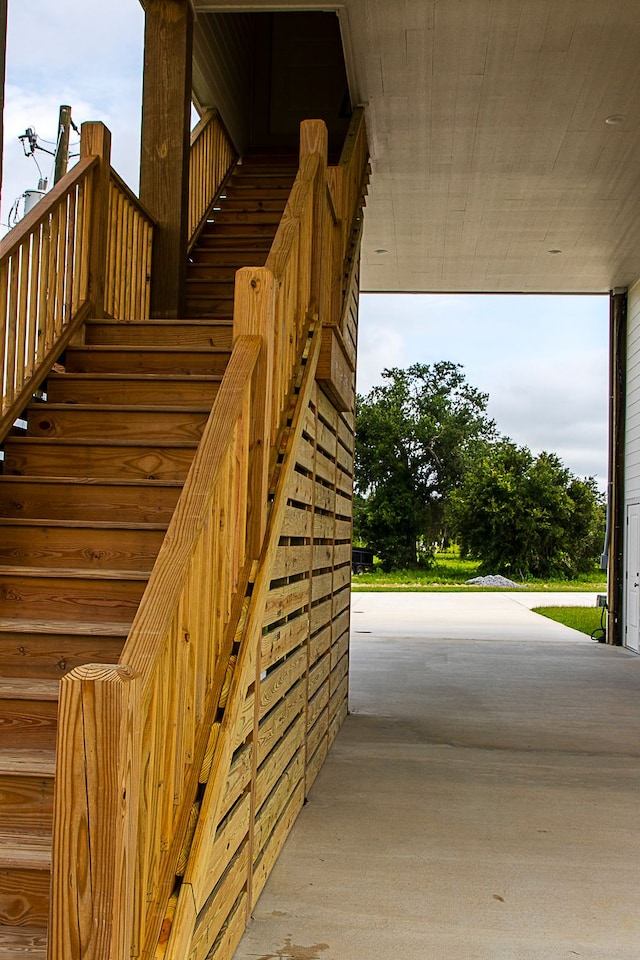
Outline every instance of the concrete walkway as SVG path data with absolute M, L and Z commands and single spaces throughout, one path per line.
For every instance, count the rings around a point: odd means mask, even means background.
M 351 711 L 266 887 L 236 955 L 237 960 L 571 960 L 638 960 L 640 953 L 640 656 L 608 647 L 531 612 L 532 594 L 353 594 Z M 545 604 L 575 602 L 575 595 L 545 595 Z

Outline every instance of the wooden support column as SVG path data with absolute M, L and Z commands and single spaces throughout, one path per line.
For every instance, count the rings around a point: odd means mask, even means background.
M 190 0 L 145 0 L 145 40 L 141 153 L 140 198 L 157 223 L 154 240 L 151 292 L 151 318 L 180 318 L 184 313 L 184 306 L 188 228 L 188 205 L 193 16 Z
M 93 317 L 98 318 L 104 317 L 104 297 L 107 245 L 107 234 L 109 211 L 109 198 L 111 135 L 109 130 L 102 122 L 84 122 L 81 127 L 81 157 L 97 156 L 99 160 L 93 178 L 91 204 L 90 249 L 88 287 L 88 295 L 93 307 Z
M 609 359 L 610 364 L 609 441 L 608 514 L 609 520 L 608 569 L 608 615 L 607 640 L 609 644 L 622 645 L 624 633 L 623 611 L 624 607 L 624 547 L 625 515 L 624 452 L 625 438 L 626 390 L 627 290 L 616 288 L 610 295 L 610 336 Z

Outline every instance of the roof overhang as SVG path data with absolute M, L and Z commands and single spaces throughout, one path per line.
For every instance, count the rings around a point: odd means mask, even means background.
M 365 103 L 373 172 L 369 191 L 363 249 L 362 289 L 374 291 L 539 292 L 603 292 L 628 285 L 640 277 L 640 10 L 627 0 L 421 0 L 345 0 L 344 4 L 232 2 L 218 3 L 194 0 L 195 12 L 288 9 L 336 9 L 340 17 L 353 102 Z

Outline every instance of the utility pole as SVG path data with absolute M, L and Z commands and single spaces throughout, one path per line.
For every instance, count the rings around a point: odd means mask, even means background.
M 71 118 L 71 107 L 67 105 L 60 105 L 57 144 L 55 153 L 54 184 L 58 182 L 67 172 Z

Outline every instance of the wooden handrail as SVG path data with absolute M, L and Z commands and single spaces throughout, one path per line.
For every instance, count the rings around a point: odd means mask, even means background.
M 99 158 L 83 157 L 0 244 L 0 384 L 2 396 L 0 414 L 0 440 L 4 437 L 33 391 L 38 387 L 62 348 L 58 345 L 71 327 L 76 328 L 79 311 L 90 300 L 89 239 L 95 215 L 96 192 L 95 179 Z
M 189 162 L 189 191 L 188 248 L 192 247 L 206 221 L 212 207 L 219 196 L 238 158 L 237 153 L 224 124 L 217 111 L 211 110 L 203 116 L 191 135 L 191 148 Z

